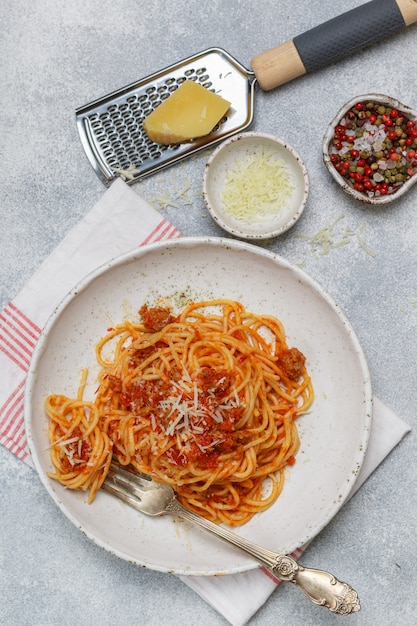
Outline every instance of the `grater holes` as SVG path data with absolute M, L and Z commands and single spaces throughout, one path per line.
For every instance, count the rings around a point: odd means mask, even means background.
M 161 146 L 150 141 L 143 128 L 143 122 L 145 118 L 187 80 L 192 80 L 209 89 L 213 89 L 206 67 L 187 68 L 181 75 L 167 77 L 158 84 L 139 87 L 135 92 L 124 96 L 99 110 L 93 111 L 89 117 L 90 126 L 97 149 L 108 167 L 119 169 L 124 169 L 132 166 L 139 168 L 145 162 L 163 158 L 166 151 L 170 153 L 180 149 L 180 145 Z M 224 120 L 222 120 L 215 129 L 220 127 Z
M 150 153 L 151 157 L 155 159 L 161 156 L 162 152 L 158 146 L 154 145 L 153 144 L 150 148 Z

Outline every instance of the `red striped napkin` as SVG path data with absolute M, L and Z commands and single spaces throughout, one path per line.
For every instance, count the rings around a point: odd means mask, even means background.
M 25 379 L 33 350 L 42 328 L 55 307 L 77 282 L 92 270 L 115 257 L 134 248 L 158 241 L 182 236 L 180 232 L 142 199 L 120 179 L 117 179 L 92 209 L 69 234 L 42 265 L 19 294 L 0 312 L 0 442 L 21 460 L 32 465 L 26 442 L 23 415 L 23 406 Z M 264 603 L 277 586 L 278 581 L 264 569 L 256 569 L 245 573 L 220 577 L 182 576 L 182 580 L 191 587 L 234 626 L 243 626 Z M 408 426 L 375 398 L 374 425 L 365 461 L 355 488 L 361 484 L 409 430 Z M 293 556 L 298 557 L 304 551 L 301 547 Z

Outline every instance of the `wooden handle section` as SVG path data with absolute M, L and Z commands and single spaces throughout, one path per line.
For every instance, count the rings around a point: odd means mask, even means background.
M 417 0 L 396 0 L 397 4 L 405 22 L 406 26 L 409 26 L 417 21 Z
M 260 86 L 264 91 L 269 91 L 296 78 L 303 75 L 307 71 L 295 46 L 293 41 L 289 41 L 256 56 L 251 60 L 251 65 Z
M 373 0 L 332 19 L 296 37 L 291 41 L 281 44 L 254 57 L 251 64 L 260 87 L 266 91 L 270 90 L 298 77 L 336 62 L 408 26 L 417 21 L 417 0 Z

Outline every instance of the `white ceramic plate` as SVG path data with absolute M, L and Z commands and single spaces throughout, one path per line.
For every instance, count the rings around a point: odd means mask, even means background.
M 278 316 L 286 328 L 289 345 L 298 347 L 306 356 L 316 395 L 312 411 L 297 421 L 302 444 L 295 466 L 288 470 L 283 494 L 270 509 L 256 516 L 236 532 L 274 551 L 289 553 L 312 538 L 329 522 L 345 501 L 353 486 L 364 458 L 371 426 L 372 400 L 368 368 L 359 343 L 349 323 L 334 302 L 303 272 L 277 256 L 251 244 L 216 238 L 185 238 L 151 245 L 121 257 L 92 273 L 70 292 L 51 317 L 36 347 L 28 375 L 25 399 L 25 417 L 28 440 L 34 463 L 48 492 L 67 517 L 93 541 L 122 558 L 156 570 L 181 574 L 209 575 L 240 572 L 258 567 L 256 561 L 201 530 L 168 517 L 152 518 L 142 515 L 101 491 L 92 504 L 86 504 L 86 493 L 70 491 L 46 477 L 45 473 L 52 468 L 49 457 L 44 398 L 51 393 L 76 394 L 81 368 L 88 366 L 90 373 L 87 395 L 92 397 L 96 386 L 95 343 L 108 327 L 136 313 L 144 302 L 151 303 L 164 296 L 170 296 L 179 307 L 190 299 L 225 297 L 241 301 L 249 310 Z

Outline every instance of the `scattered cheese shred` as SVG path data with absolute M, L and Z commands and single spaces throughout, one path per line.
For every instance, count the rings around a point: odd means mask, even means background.
M 329 222 L 321 229 L 313 235 L 308 235 L 296 234 L 295 237 L 306 240 L 310 244 L 311 250 L 315 256 L 322 256 L 330 254 L 332 250 L 348 244 L 352 243 L 352 235 L 356 235 L 356 239 L 362 249 L 371 256 L 375 257 L 376 253 L 368 247 L 364 240 L 363 235 L 365 228 L 365 224 L 361 224 L 355 233 L 347 226 L 341 233 L 336 233 L 336 226 L 345 218 L 344 214 L 340 214 L 333 222 Z
M 357 232 L 356 231 L 356 236 L 359 244 L 364 251 L 371 256 L 374 257 L 376 256 L 376 253 L 367 246 L 363 239 L 362 235 L 365 229 L 365 225 L 363 223 Z
M 129 167 L 124 169 L 118 168 L 112 168 L 112 171 L 116 174 L 117 174 L 121 177 L 123 181 L 134 180 L 136 176 L 140 173 L 140 171 L 137 167 L 133 165 L 129 165 Z
M 275 152 L 261 146 L 253 153 L 248 153 L 237 159 L 230 171 L 226 175 L 225 185 L 222 194 L 222 201 L 226 212 L 235 218 L 241 220 L 250 220 L 269 217 L 282 211 L 289 199 L 294 188 L 288 167 L 285 162 L 279 159 Z

